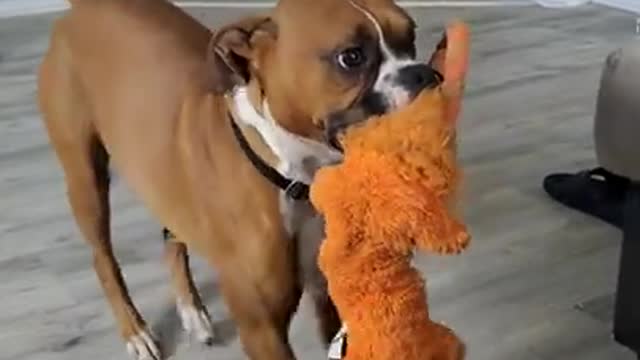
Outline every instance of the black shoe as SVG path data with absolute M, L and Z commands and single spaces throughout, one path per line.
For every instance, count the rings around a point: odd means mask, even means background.
M 618 228 L 622 228 L 623 222 L 623 205 L 629 184 L 629 180 L 611 173 L 601 167 L 572 174 L 557 173 L 546 176 L 543 183 L 543 188 L 552 198 L 568 207 L 600 219 Z
M 619 343 L 640 354 L 640 288 L 638 284 L 640 273 L 640 183 L 631 183 L 629 188 L 624 207 L 623 243 L 620 253 L 619 271 L 617 281 L 616 298 L 614 316 L 614 339 Z

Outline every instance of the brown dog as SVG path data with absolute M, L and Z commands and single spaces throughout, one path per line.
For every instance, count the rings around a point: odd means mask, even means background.
M 177 236 L 166 243 L 166 257 L 171 271 L 179 312 L 185 328 L 204 342 L 213 337 L 210 320 L 190 277 L 186 247 L 204 256 L 220 275 L 222 291 L 235 321 L 246 353 L 252 359 L 294 359 L 286 332 L 304 286 L 312 290 L 324 338 L 327 342 L 341 325 L 326 291 L 326 285 L 314 262 L 322 236 L 322 219 L 311 209 L 304 192 L 319 166 L 340 161 L 342 153 L 334 146 L 336 135 L 350 125 L 405 104 L 424 88 L 438 82 L 435 71 L 415 60 L 414 25 L 410 17 L 390 0 L 282 0 L 270 14 L 248 18 L 213 33 L 170 3 L 162 0 L 74 0 L 70 11 L 54 25 L 50 48 L 39 72 L 39 101 L 50 139 L 64 170 L 70 204 L 78 226 L 94 253 L 95 269 L 129 350 L 138 359 L 159 359 L 161 355 L 150 332 L 129 297 L 110 244 L 109 165 L 120 174 L 153 214 Z

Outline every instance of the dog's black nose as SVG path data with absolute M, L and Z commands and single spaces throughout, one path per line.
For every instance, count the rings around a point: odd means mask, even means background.
M 442 80 L 442 75 L 431 67 L 425 64 L 413 64 L 405 67 L 399 70 L 397 79 L 400 84 L 413 95 L 417 94 L 424 89 L 433 87 L 439 84 Z

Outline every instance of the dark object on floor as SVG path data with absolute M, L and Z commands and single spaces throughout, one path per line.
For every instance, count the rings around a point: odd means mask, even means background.
M 640 357 L 640 183 L 633 182 L 629 187 L 624 206 L 624 215 L 623 240 L 621 252 L 616 295 L 614 323 L 614 337 L 617 342 L 633 350 Z
M 543 186 L 546 192 L 555 200 L 570 208 L 598 218 L 618 228 L 622 228 L 623 218 L 623 206 L 625 197 L 629 184 L 629 180 L 611 173 L 603 168 L 590 169 L 575 174 L 559 173 L 549 175 L 544 179 Z
M 597 168 L 573 174 L 552 174 L 544 178 L 544 189 L 552 198 L 568 207 L 600 219 L 623 230 L 623 238 L 618 275 L 614 314 L 614 339 L 620 344 L 629 348 L 635 352 L 640 360 L 640 182 L 631 182 L 627 179 L 613 174 L 601 168 Z

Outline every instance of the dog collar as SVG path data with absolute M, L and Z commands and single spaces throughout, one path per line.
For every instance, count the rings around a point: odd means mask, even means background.
M 259 173 L 283 191 L 285 192 L 286 196 L 294 200 L 308 200 L 309 196 L 309 185 L 299 181 L 288 179 L 275 169 L 268 164 L 253 150 L 236 122 L 230 113 L 229 117 L 234 135 L 240 147 L 249 160 Z

